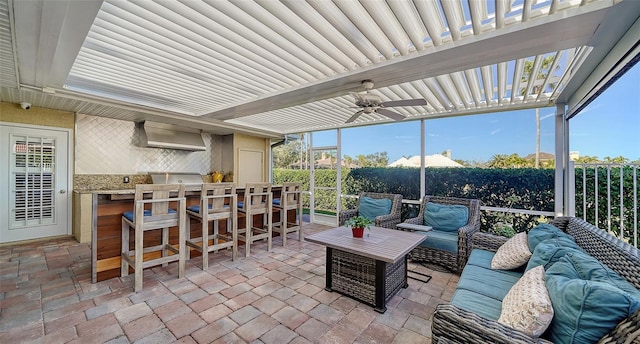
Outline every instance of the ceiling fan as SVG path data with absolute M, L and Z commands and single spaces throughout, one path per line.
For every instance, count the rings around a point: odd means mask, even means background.
M 355 99 L 355 105 L 361 109 L 354 113 L 345 123 L 350 123 L 356 120 L 361 114 L 366 113 L 364 114 L 376 113 L 390 118 L 396 121 L 404 120 L 405 116 L 399 113 L 386 109 L 387 107 L 408 106 L 423 106 L 429 104 L 423 99 L 412 99 L 392 101 L 383 102 L 379 96 L 369 91 L 374 88 L 374 83 L 370 80 L 364 80 L 361 85 L 365 88 L 365 92 L 361 93 L 352 93 Z

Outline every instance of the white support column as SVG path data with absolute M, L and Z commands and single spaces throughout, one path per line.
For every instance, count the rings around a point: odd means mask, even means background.
M 557 217 L 565 214 L 565 201 L 566 197 L 565 188 L 566 181 L 565 177 L 566 161 L 569 155 L 564 153 L 569 151 L 565 146 L 568 142 L 568 131 L 564 129 L 566 124 L 565 117 L 565 106 L 560 104 L 556 106 L 555 125 L 555 184 L 554 193 L 555 197 L 554 202 L 554 211 Z
M 341 143 L 341 128 L 337 128 L 337 150 L 336 154 L 337 166 L 336 194 L 336 198 L 337 203 L 336 208 L 336 214 L 340 214 L 341 210 L 341 179 L 342 167 L 341 169 L 342 164 Z M 337 219 L 336 217 L 336 221 L 340 221 Z
M 425 128 L 426 122 L 423 118 L 420 121 L 420 139 L 421 141 L 420 154 L 420 200 L 422 201 L 426 194 L 425 168 Z
M 310 155 L 308 160 L 309 166 L 309 175 L 310 179 L 309 181 L 310 203 L 309 209 L 310 219 L 310 223 L 315 223 L 315 174 L 315 163 L 313 147 L 313 132 L 308 134 L 309 140 L 309 153 Z
M 566 216 L 571 216 L 575 215 L 575 198 L 573 190 L 575 189 L 575 182 L 572 183 L 571 177 L 569 171 L 570 168 L 574 168 L 574 165 L 570 161 L 570 151 L 569 147 L 570 143 L 569 118 L 568 120 L 566 113 L 563 113 L 564 123 L 563 127 L 564 131 L 564 137 L 563 164 L 565 169 L 564 172 L 564 210 L 563 214 Z

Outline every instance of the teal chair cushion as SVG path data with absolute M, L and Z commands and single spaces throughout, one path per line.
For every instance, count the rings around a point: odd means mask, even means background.
M 531 252 L 534 252 L 536 246 L 541 242 L 545 240 L 554 238 L 563 237 L 567 238 L 573 241 L 575 241 L 572 237 L 564 232 L 558 228 L 550 224 L 543 223 L 538 225 L 530 230 L 527 237 L 528 241 L 528 245 Z
M 392 200 L 386 198 L 380 199 L 376 199 L 364 196 L 360 198 L 359 208 L 358 211 L 359 215 L 364 217 L 370 220 L 375 221 L 376 216 L 387 215 L 391 212 Z
M 452 252 L 453 253 L 458 253 L 458 236 L 457 232 L 448 232 L 436 230 L 432 230 L 427 232 L 425 241 L 424 239 L 419 246 L 429 248 Z
M 542 265 L 545 271 L 562 257 L 569 252 L 582 252 L 582 249 L 572 240 L 565 237 L 557 237 L 542 241 L 536 246 L 530 259 L 526 267 L 526 271 L 527 271 L 537 266 Z
M 584 272 L 577 272 L 568 253 L 549 268 L 545 273 L 546 284 L 555 314 L 547 332 L 551 341 L 558 344 L 595 343 L 614 328 L 621 321 L 628 317 L 640 308 L 640 302 L 628 293 L 609 283 L 592 280 L 585 280 L 580 277 Z
M 424 225 L 430 226 L 439 231 L 452 232 L 457 232 L 458 229 L 464 226 L 468 223 L 469 214 L 469 210 L 466 206 L 460 205 L 445 205 L 436 203 L 428 202 L 424 211 Z
M 125 211 L 127 212 L 123 212 L 123 216 L 133 223 L 134 219 L 134 211 Z M 143 216 L 150 216 L 152 215 L 151 210 L 145 209 L 143 213 Z M 176 212 L 176 210 L 172 209 L 168 209 L 168 213 L 171 214 L 175 214 Z

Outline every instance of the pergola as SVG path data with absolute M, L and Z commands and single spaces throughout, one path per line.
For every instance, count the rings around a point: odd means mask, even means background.
M 568 160 L 568 120 L 578 113 L 640 58 L 640 0 L 486 0 L 364 1 L 344 0 L 274 1 L 163 1 L 75 0 L 45 1 L 0 0 L 0 71 L 0 101 L 16 103 L 23 101 L 42 107 L 130 121 L 155 121 L 201 129 L 218 135 L 238 132 L 277 139 L 287 134 L 392 122 L 387 116 L 366 112 L 352 122 L 346 123 L 355 111 L 351 92 L 362 92 L 364 79 L 375 82 L 373 91 L 383 101 L 425 99 L 426 105 L 392 108 L 406 121 L 552 106 L 556 109 L 556 212 L 562 213 L 567 187 L 564 170 Z

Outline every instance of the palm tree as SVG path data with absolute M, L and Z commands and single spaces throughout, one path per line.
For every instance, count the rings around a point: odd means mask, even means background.
M 536 145 L 535 164 L 535 168 L 539 168 L 540 162 L 540 119 L 539 108 L 535 108 L 536 120 Z M 543 59 L 537 76 L 535 80 L 544 80 L 550 72 L 551 65 L 553 64 L 554 57 L 550 56 Z M 529 82 L 534 65 L 534 61 L 528 60 L 530 61 L 525 61 L 522 82 Z M 534 85 L 532 89 L 532 94 L 538 94 L 540 90 L 540 85 Z M 521 89 L 521 95 L 525 96 L 526 88 Z M 555 88 L 555 83 L 550 84 L 551 88 Z

